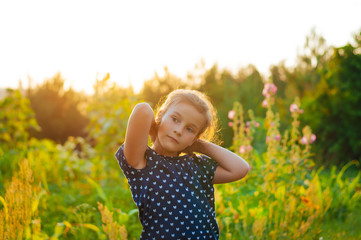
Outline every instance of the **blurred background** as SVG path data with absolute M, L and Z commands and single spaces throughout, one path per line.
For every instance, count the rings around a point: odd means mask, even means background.
M 20 163 L 28 158 L 36 182 L 41 182 L 41 190 L 32 190 L 35 194 L 29 201 L 37 204 L 33 213 L 41 219 L 53 219 L 41 224 L 43 231 L 31 230 L 41 236 L 82 239 L 92 236 L 86 231 L 97 231 L 97 239 L 111 235 L 105 230 L 101 230 L 102 218 L 94 209 L 98 207 L 102 215 L 110 214 L 97 205 L 98 200 L 114 213 L 116 223 L 125 226 L 131 239 L 139 235 L 140 227 L 134 211 L 129 190 L 113 157 L 115 151 L 123 141 L 128 117 L 135 103 L 147 101 L 154 109 L 161 98 L 177 87 L 200 90 L 210 96 L 217 110 L 220 121 L 219 137 L 225 147 L 242 154 L 240 143 L 243 139 L 229 114 L 231 110 L 244 115 L 240 121 L 262 124 L 253 137 L 247 140 L 253 147 L 249 156 L 260 169 L 247 181 L 258 190 L 240 189 L 239 198 L 250 193 L 259 198 L 248 201 L 256 204 L 265 188 L 259 189 L 263 169 L 261 162 L 269 160 L 270 149 L 269 136 L 280 136 L 290 148 L 290 157 L 311 158 L 312 166 L 291 165 L 310 174 L 306 176 L 294 174 L 302 183 L 302 189 L 311 189 L 313 179 L 323 176 L 318 184 L 319 194 L 325 200 L 330 189 L 335 192 L 346 191 L 344 199 L 334 200 L 330 205 L 313 202 L 303 190 L 298 191 L 300 204 L 313 209 L 304 219 L 298 219 L 299 226 L 287 231 L 275 225 L 283 226 L 281 220 L 265 222 L 263 216 L 271 213 L 257 210 L 257 214 L 243 216 L 238 202 L 227 206 L 218 203 L 218 212 L 225 239 L 232 239 L 229 234 L 235 229 L 242 229 L 238 234 L 252 233 L 255 239 L 281 238 L 292 239 L 300 236 L 291 234 L 313 225 L 310 219 L 329 220 L 323 227 L 323 233 L 308 231 L 303 232 L 311 239 L 324 236 L 357 238 L 360 233 L 351 227 L 345 232 L 334 226 L 349 226 L 351 222 L 361 222 L 354 212 L 360 198 L 361 116 L 361 20 L 359 12 L 361 2 L 356 0 L 330 1 L 256 1 L 25 1 L 0 2 L 0 159 L 0 191 L 5 206 L 10 201 L 5 196 Z M 309 127 L 315 137 L 311 144 L 302 142 L 302 135 L 312 136 L 309 130 L 299 130 L 299 135 L 292 135 L 287 143 L 287 131 L 296 126 Z M 272 97 L 262 94 L 265 83 L 273 83 L 277 88 Z M 300 156 L 294 152 L 296 144 L 306 148 Z M 244 224 L 237 225 L 238 219 L 247 219 L 250 229 Z M 236 225 L 227 225 L 228 217 L 235 217 Z M 292 105 L 296 103 L 299 115 L 295 117 Z M 120 180 L 122 186 L 117 191 L 114 187 Z M 280 196 L 275 189 L 268 189 L 270 193 Z M 233 192 L 219 187 L 219 192 Z M 5 210 L 0 207 L 0 219 Z M 72 188 L 84 190 L 77 193 Z M 273 122 L 269 128 L 267 121 Z

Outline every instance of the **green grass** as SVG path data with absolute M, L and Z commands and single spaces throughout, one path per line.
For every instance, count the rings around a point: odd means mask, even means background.
M 343 221 L 339 219 L 332 218 L 334 219 L 326 219 L 323 225 L 321 230 L 322 230 L 321 236 L 325 239 L 339 239 L 356 240 L 361 239 L 361 209 L 357 208 L 354 212 L 348 213 L 344 221 Z

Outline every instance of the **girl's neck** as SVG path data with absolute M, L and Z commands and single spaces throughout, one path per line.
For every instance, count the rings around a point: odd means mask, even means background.
M 157 140 L 156 140 L 151 147 L 156 153 L 160 155 L 172 157 L 177 156 L 179 156 L 179 154 L 177 153 L 170 152 L 166 150 L 159 144 Z

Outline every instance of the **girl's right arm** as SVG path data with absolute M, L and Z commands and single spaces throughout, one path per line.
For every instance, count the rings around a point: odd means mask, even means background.
M 125 140 L 124 145 L 124 155 L 127 161 L 133 168 L 140 169 L 145 168 L 146 164 L 145 154 L 148 143 L 148 136 L 155 125 L 154 114 L 152 108 L 146 103 L 138 103 L 134 108 L 129 118 L 127 128 Z

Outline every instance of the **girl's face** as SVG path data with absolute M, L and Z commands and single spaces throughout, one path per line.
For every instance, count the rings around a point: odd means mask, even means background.
M 205 124 L 206 120 L 204 115 L 197 110 L 194 106 L 186 102 L 180 102 L 173 105 L 164 113 L 161 119 L 158 129 L 157 137 L 154 145 L 154 149 L 157 153 L 168 156 L 178 156 L 179 152 L 192 145 L 196 141 L 198 137 L 200 132 Z

